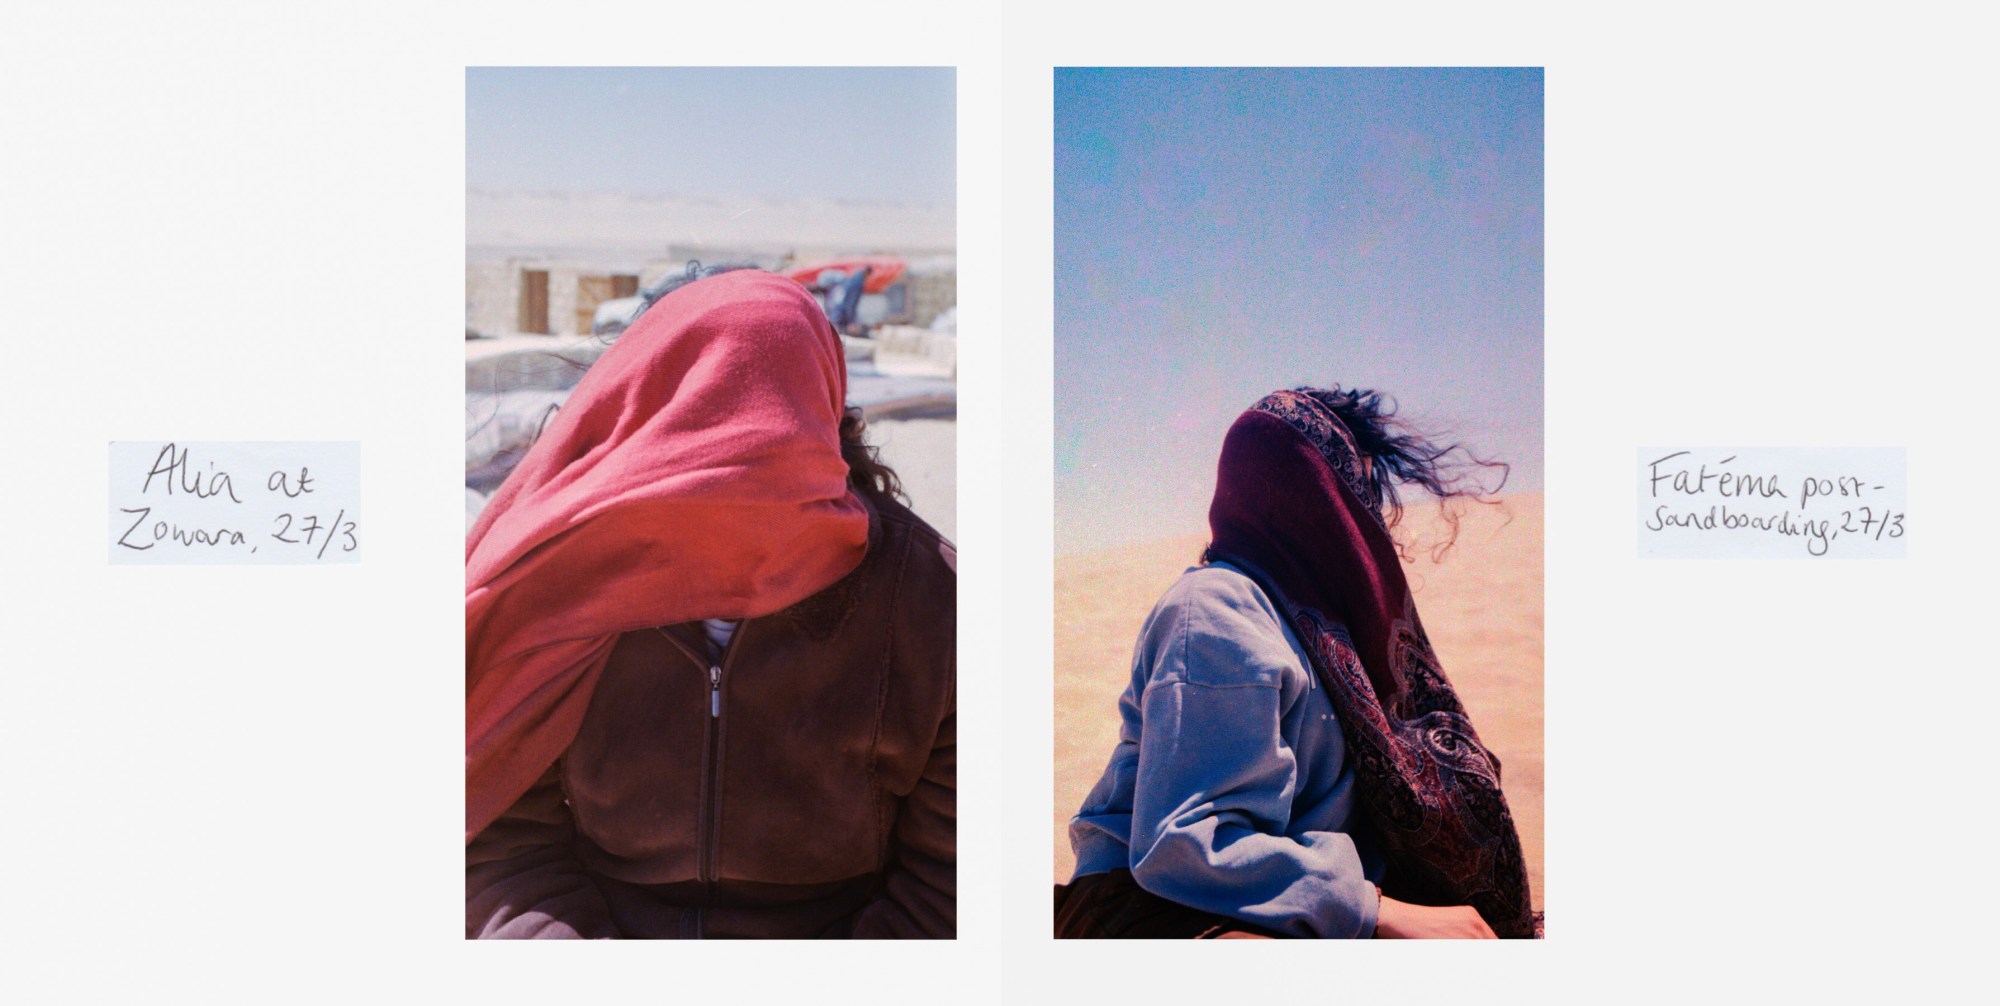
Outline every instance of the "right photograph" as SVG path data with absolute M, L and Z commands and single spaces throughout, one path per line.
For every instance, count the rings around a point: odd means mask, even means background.
M 1054 72 L 1055 585 L 1054 935 L 1060 938 L 1541 938 L 1543 934 L 1543 74 L 1540 68 L 1057 68 Z

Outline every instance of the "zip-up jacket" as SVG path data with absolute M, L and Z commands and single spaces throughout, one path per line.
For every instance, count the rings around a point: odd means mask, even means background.
M 846 577 L 790 609 L 743 622 L 718 658 L 697 623 L 650 628 L 623 634 L 608 659 L 577 737 L 536 786 L 467 847 L 467 938 L 952 938 L 955 933 L 955 551 L 932 528 L 895 503 L 872 499 L 868 548 L 862 563 Z

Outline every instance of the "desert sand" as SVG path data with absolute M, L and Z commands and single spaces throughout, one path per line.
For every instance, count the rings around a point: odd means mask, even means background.
M 1482 740 L 1502 761 L 1502 782 L 1519 830 L 1536 907 L 1543 908 L 1543 515 L 1540 495 L 1505 496 L 1502 507 L 1470 506 L 1453 550 L 1436 564 L 1425 549 L 1410 548 L 1415 558 L 1405 564 L 1426 629 Z M 1200 533 L 1057 558 L 1055 578 L 1055 679 L 1054 880 L 1066 881 L 1075 862 L 1067 838 L 1067 824 L 1102 771 L 1118 735 L 1117 701 L 1129 679 L 1132 644 L 1152 605 L 1183 570 L 1194 564 L 1207 539 Z M 1397 533 L 1400 541 L 1433 544 L 1443 534 L 1434 503 L 1412 505 Z

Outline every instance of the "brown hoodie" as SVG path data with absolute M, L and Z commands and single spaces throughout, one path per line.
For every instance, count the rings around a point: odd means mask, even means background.
M 790 609 L 742 623 L 721 660 L 713 660 L 699 623 L 635 631 L 619 638 L 575 741 L 535 787 L 467 847 L 467 938 L 953 938 L 955 928 L 955 551 L 916 516 L 895 503 L 873 501 L 866 558 L 850 575 Z

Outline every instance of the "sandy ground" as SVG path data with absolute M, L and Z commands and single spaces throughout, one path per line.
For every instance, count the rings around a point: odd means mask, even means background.
M 1425 552 L 1406 565 L 1426 628 L 1482 739 L 1501 761 L 1503 784 L 1521 836 L 1536 907 L 1543 907 L 1543 515 L 1540 495 L 1507 496 L 1504 507 L 1474 507 L 1465 515 L 1457 545 L 1442 563 L 1433 563 Z M 1055 679 L 1054 880 L 1066 881 L 1075 862 L 1067 840 L 1067 824 L 1102 770 L 1117 737 L 1117 700 L 1129 678 L 1132 643 L 1158 596 L 1198 557 L 1206 538 L 1196 535 L 1057 558 L 1055 590 Z M 1400 532 L 1417 531 L 1420 541 L 1435 541 L 1440 533 L 1433 504 L 1412 508 Z
M 955 418 L 921 418 L 917 419 L 878 419 L 869 423 L 867 431 L 869 442 L 880 448 L 882 458 L 900 477 L 913 510 L 949 540 L 956 541 Z

